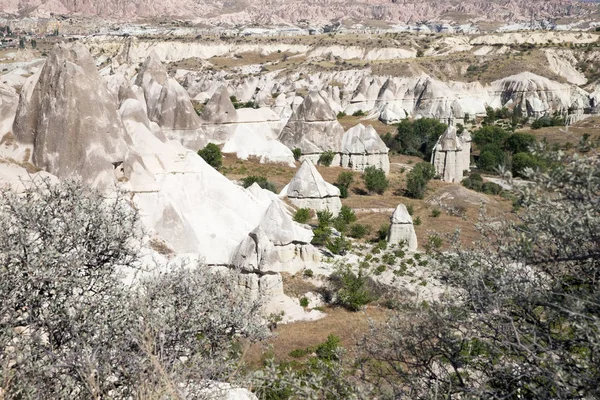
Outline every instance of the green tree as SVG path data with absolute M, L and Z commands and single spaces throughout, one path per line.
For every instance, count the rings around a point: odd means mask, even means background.
M 198 151 L 198 155 L 203 158 L 206 162 L 214 168 L 218 170 L 222 167 L 222 154 L 220 148 L 216 144 L 212 143 L 208 143 L 204 148 Z
M 423 199 L 428 183 L 435 175 L 435 169 L 430 163 L 422 162 L 415 165 L 415 166 L 407 175 L 406 188 L 405 192 L 406 196 L 418 199 Z
M 277 191 L 274 183 L 268 181 L 266 177 L 262 176 L 255 175 L 251 175 L 242 179 L 242 185 L 245 189 L 249 187 L 256 182 L 261 188 L 266 189 L 274 193 L 277 193 Z
M 544 162 L 540 158 L 533 154 L 526 152 L 521 152 L 514 155 L 512 159 L 512 172 L 513 176 L 527 177 L 525 171 L 528 167 L 534 170 L 537 168 L 544 168 Z
M 369 192 L 374 193 L 383 194 L 389 185 L 389 182 L 383 170 L 374 166 L 370 166 L 364 169 L 363 179 L 365 183 L 366 187 Z
M 500 148 L 504 147 L 505 142 L 510 134 L 500 127 L 496 126 L 485 126 L 473 132 L 472 138 L 474 143 L 481 149 L 489 145 L 495 145 Z
M 439 138 L 447 129 L 447 125 L 442 123 L 436 119 L 430 118 L 422 118 L 414 121 L 406 120 L 402 120 L 398 126 L 396 138 L 397 144 L 393 147 L 403 154 L 421 156 L 427 161 L 430 161 L 433 149 Z
M 354 173 L 351 171 L 342 171 L 338 176 L 335 184 L 340 190 L 340 198 L 348 198 L 348 190 L 354 179 Z
M 478 169 L 483 171 L 492 172 L 500 165 L 505 164 L 506 160 L 506 155 L 502 149 L 498 145 L 494 144 L 489 144 L 482 148 L 477 164 Z
M 530 150 L 534 145 L 536 141 L 535 136 L 526 133 L 518 132 L 509 136 L 506 140 L 505 145 L 505 149 L 513 154 L 530 152 Z
M 326 151 L 320 154 L 317 164 L 325 166 L 331 166 L 335 156 L 335 153 L 332 151 Z

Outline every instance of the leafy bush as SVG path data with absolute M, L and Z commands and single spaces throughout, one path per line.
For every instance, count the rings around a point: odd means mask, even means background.
M 347 198 L 349 186 L 353 183 L 354 176 L 353 172 L 349 171 L 342 171 L 338 176 L 335 184 L 340 190 L 340 198 Z
M 528 153 L 536 141 L 535 136 L 525 133 L 518 132 L 511 135 L 506 139 L 505 148 L 513 154 L 522 153 Z
M 370 226 L 368 225 L 359 224 L 355 224 L 350 226 L 350 230 L 349 235 L 350 237 L 358 239 L 362 238 L 368 234 L 370 230 Z
M 309 303 L 309 301 L 307 297 L 301 297 L 299 301 L 300 306 L 304 307 L 304 308 L 308 307 Z
M 347 240 L 343 234 L 340 235 L 333 238 L 329 238 L 326 243 L 326 247 L 332 254 L 341 255 L 345 254 L 352 248 L 351 243 Z
M 352 116 L 357 117 L 361 117 L 366 115 L 366 113 L 362 110 L 359 110 L 355 111 L 352 115 Z
M 333 290 L 337 297 L 337 304 L 351 311 L 358 311 L 364 306 L 377 299 L 377 295 L 372 286 L 373 284 L 362 269 L 359 269 L 358 274 L 354 273 L 349 267 L 344 267 L 330 275 L 329 280 Z
M 505 164 L 507 159 L 506 155 L 502 149 L 498 145 L 494 144 L 489 144 L 482 149 L 480 156 L 477 162 L 477 166 L 480 170 L 489 172 L 493 172 L 498 166 Z
M 257 183 L 261 188 L 266 189 L 274 193 L 278 193 L 274 184 L 275 183 L 270 182 L 263 176 L 250 175 L 242 179 L 242 187 L 246 188 L 250 187 L 253 183 Z
M 295 213 L 293 219 L 296 222 L 304 224 L 308 222 L 312 216 L 312 210 L 308 208 L 299 208 Z
M 565 123 L 564 118 L 560 117 L 559 115 L 556 115 L 552 116 L 544 116 L 536 120 L 531 124 L 531 128 L 534 129 L 539 129 L 544 127 L 559 126 L 563 126 Z
M 335 156 L 335 153 L 332 151 L 326 151 L 320 154 L 317 164 L 325 166 L 331 166 L 332 163 Z
M 321 210 L 316 212 L 319 225 L 328 225 L 332 223 L 334 219 L 333 214 L 328 210 Z
M 493 182 L 485 182 L 483 185 L 482 189 L 483 193 L 495 195 L 501 194 L 503 190 L 500 185 Z
M 389 185 L 389 181 L 386 177 L 385 173 L 382 169 L 372 166 L 368 166 L 364 171 L 363 177 L 366 187 L 369 192 L 374 192 L 382 195 Z
M 537 168 L 544 169 L 545 164 L 540 158 L 535 155 L 528 153 L 521 152 L 514 155 L 512 161 L 512 172 L 514 176 L 518 176 L 525 177 L 524 172 L 526 168 L 531 168 L 533 171 Z
M 435 218 L 439 217 L 441 215 L 441 211 L 440 210 L 436 208 L 431 211 L 431 216 Z
M 483 190 L 483 179 L 481 175 L 476 173 L 473 173 L 467 178 L 462 181 L 462 185 L 467 188 L 478 192 L 482 192 Z
M 337 119 L 339 119 L 345 117 L 347 114 L 345 112 L 341 111 L 337 113 Z
M 420 226 L 422 222 L 420 216 L 418 216 L 414 218 L 413 223 L 414 226 Z
M 388 233 L 389 229 L 389 225 L 388 224 L 385 224 L 381 225 L 377 232 L 377 237 L 378 241 L 386 240 Z
M 489 145 L 494 145 L 502 150 L 506 141 L 510 134 L 500 127 L 496 126 L 485 126 L 473 132 L 472 138 L 474 143 L 481 149 Z
M 222 164 L 222 154 L 220 148 L 216 144 L 212 143 L 208 143 L 204 148 L 199 150 L 197 154 L 201 157 L 210 165 L 217 170 L 221 168 Z
M 414 212 L 414 206 L 412 205 L 408 205 L 406 206 L 408 214 L 412 216 Z
M 423 118 L 413 121 L 406 119 L 401 121 L 398 127 L 397 134 L 393 141 L 387 140 L 386 145 L 392 150 L 398 151 L 402 154 L 413 155 L 421 157 L 425 160 L 430 160 L 434 146 L 439 138 L 447 129 L 447 125 L 434 118 Z
M 349 224 L 355 222 L 357 218 L 356 217 L 355 212 L 349 207 L 345 205 L 344 204 L 341 208 L 337 218 L 342 220 L 347 224 Z
M 305 269 L 303 272 L 303 276 L 309 278 L 314 276 L 314 273 L 312 269 Z
M 337 360 L 339 355 L 338 351 L 340 347 L 341 342 L 339 337 L 335 335 L 329 334 L 326 341 L 318 345 L 315 350 L 316 355 L 319 359 L 328 361 Z
M 416 165 L 407 175 L 406 187 L 405 192 L 406 196 L 418 199 L 423 199 L 427 186 L 427 183 L 432 179 L 435 174 L 435 169 L 430 163 L 422 162 Z
M 295 160 L 298 161 L 302 155 L 302 150 L 299 148 L 294 148 L 292 152 Z

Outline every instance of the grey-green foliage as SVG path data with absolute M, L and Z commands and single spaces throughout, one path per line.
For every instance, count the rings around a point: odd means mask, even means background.
M 73 181 L 55 185 L 45 182 L 39 182 L 21 195 L 4 189 L 0 193 L 0 350 L 0 394 L 8 399 L 69 398 L 176 398 L 184 391 L 192 395 L 203 388 L 209 379 L 225 379 L 237 365 L 238 359 L 234 351 L 237 337 L 260 338 L 266 334 L 257 312 L 260 304 L 240 295 L 234 278 L 210 272 L 200 265 L 189 269 L 181 267 L 164 274 L 126 284 L 122 275 L 134 276 L 140 269 L 139 254 L 141 238 L 137 214 L 121 193 L 104 196 Z
M 361 346 L 365 359 L 377 358 L 378 364 L 370 364 L 369 380 L 383 397 L 423 399 L 456 397 L 467 398 L 514 398 L 545 399 L 600 398 L 600 371 L 598 359 L 600 352 L 600 171 L 600 159 L 595 155 L 588 158 L 565 160 L 563 165 L 544 174 L 538 173 L 531 177 L 536 183 L 520 190 L 522 208 L 517 220 L 491 221 L 481 223 L 483 240 L 466 249 L 459 247 L 437 257 L 438 274 L 455 289 L 450 295 L 426 304 L 416 304 L 374 329 Z
M 370 166 L 364 169 L 363 179 L 366 187 L 368 191 L 372 193 L 383 194 L 388 187 L 389 186 L 389 182 L 383 170 L 374 166 Z

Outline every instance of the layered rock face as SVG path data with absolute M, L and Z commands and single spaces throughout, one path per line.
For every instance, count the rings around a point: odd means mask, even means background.
M 390 218 L 391 224 L 389 229 L 387 241 L 391 244 L 396 244 L 401 242 L 405 242 L 409 250 L 416 251 L 418 246 L 412 218 L 408 212 L 404 204 L 399 204 Z
M 369 166 L 374 166 L 383 170 L 386 174 L 389 173 L 390 167 L 388 154 L 389 150 L 372 126 L 366 126 L 359 124 L 347 130 L 343 137 L 342 142 L 341 167 L 350 168 L 356 171 L 362 171 Z
M 311 230 L 305 228 L 294 222 L 284 209 L 280 200 L 273 200 L 260 223 L 240 244 L 234 254 L 231 264 L 236 267 L 248 272 L 263 274 L 267 272 L 286 272 L 293 274 L 305 268 L 311 268 L 318 264 L 320 259 L 320 253 L 310 244 L 313 234 Z
M 169 77 L 165 68 L 156 54 L 152 52 L 144 63 L 135 80 L 135 84 L 143 89 L 149 119 L 158 124 L 169 138 L 180 141 L 186 147 L 197 150 L 205 146 L 207 142 L 205 135 L 201 127 L 201 121 L 194 109 L 187 92 L 175 79 Z
M 12 128 L 19 101 L 19 96 L 13 88 L 0 83 L 0 140 L 5 134 L 12 132 Z
M 121 163 L 128 147 L 124 128 L 120 118 L 113 98 L 108 91 L 96 69 L 94 61 L 85 47 L 81 44 L 67 45 L 61 44 L 54 47 L 39 75 L 32 76 L 23 89 L 14 124 L 14 134 L 19 142 L 33 147 L 32 161 L 36 166 L 62 178 L 79 176 L 86 182 L 95 186 L 105 186 L 113 183 L 115 166 Z
M 437 175 L 439 175 L 444 182 L 459 182 L 463 179 L 464 171 L 470 169 L 470 160 L 471 138 L 470 134 L 465 130 L 462 136 L 458 138 L 455 126 L 449 126 L 439 139 L 434 148 L 433 152 L 432 161 Z
M 340 192 L 338 188 L 328 183 L 324 180 L 310 160 L 304 160 L 301 166 L 294 177 L 286 187 L 285 186 L 279 196 L 286 197 L 296 206 L 300 208 L 309 208 L 317 211 L 328 210 L 336 217 L 341 208 Z
M 329 105 L 327 100 L 317 91 L 312 91 L 307 96 L 302 103 L 296 108 L 285 126 L 279 136 L 279 141 L 291 149 L 300 148 L 304 157 L 309 158 L 315 163 L 318 159 L 320 154 L 326 151 L 332 151 L 340 154 L 344 130 L 337 120 L 336 115 Z M 333 164 L 339 164 L 339 158 L 333 160 Z

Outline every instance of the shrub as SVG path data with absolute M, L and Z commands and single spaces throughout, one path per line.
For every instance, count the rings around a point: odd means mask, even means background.
M 436 208 L 431 211 L 431 216 L 435 218 L 439 217 L 441 215 L 441 211 L 440 210 Z
M 381 225 L 377 232 L 377 237 L 378 241 L 385 240 L 386 240 L 388 233 L 389 229 L 389 225 L 385 224 L 384 224 L 382 225 Z
M 333 214 L 328 210 L 321 210 L 316 212 L 318 220 L 319 225 L 326 226 L 327 226 L 333 222 Z
M 368 225 L 359 224 L 355 224 L 350 227 L 350 231 L 349 236 L 353 238 L 359 239 L 362 238 L 368 234 L 370 230 L 370 226 Z
M 357 117 L 361 117 L 366 115 L 366 113 L 362 110 L 359 110 L 355 111 L 352 115 L 352 116 Z
M 412 205 L 408 205 L 406 206 L 408 214 L 412 216 L 414 212 L 414 206 Z
M 299 301 L 300 306 L 304 307 L 304 308 L 308 307 L 309 303 L 309 301 L 307 297 L 301 297 Z
M 331 275 L 329 279 L 331 285 L 334 292 L 337 296 L 337 304 L 351 311 L 358 311 L 364 306 L 377 299 L 377 295 L 373 289 L 372 283 L 363 270 L 359 269 L 358 274 L 354 273 L 349 267 L 343 267 Z
M 385 173 L 382 169 L 372 166 L 368 166 L 364 171 L 363 177 L 366 187 L 369 192 L 374 192 L 382 195 L 389 185 L 389 182 L 385 175 Z
M 324 226 L 320 225 L 313 229 L 313 235 L 314 235 L 312 240 L 311 243 L 315 245 L 325 245 L 329 239 L 332 233 L 332 228 L 327 225 Z
M 483 185 L 482 189 L 483 193 L 495 195 L 500 194 L 503 190 L 501 186 L 493 182 L 485 182 Z
M 312 216 L 312 210 L 308 208 L 299 208 L 295 213 L 293 219 L 296 222 L 304 224 L 308 222 Z
M 353 183 L 354 176 L 353 172 L 349 171 L 342 171 L 338 176 L 335 184 L 340 190 L 341 195 L 339 196 L 342 198 L 346 198 L 348 195 L 348 190 L 349 186 Z
M 462 185 L 467 188 L 478 192 L 482 192 L 483 190 L 483 179 L 480 174 L 474 173 L 467 178 L 462 181 Z
M 332 151 L 326 151 L 320 154 L 317 164 L 325 166 L 331 166 L 332 163 L 335 156 L 335 153 Z
M 266 189 L 274 193 L 277 193 L 275 185 L 271 182 L 268 181 L 265 177 L 261 176 L 250 175 L 242 179 L 242 184 L 244 188 L 246 188 L 250 187 L 253 183 L 257 183 L 261 188 Z
M 418 217 L 414 218 L 413 223 L 414 226 L 420 226 L 422 222 L 420 216 L 416 216 Z
M 417 164 L 409 173 L 407 176 L 406 187 L 405 192 L 406 196 L 418 199 L 423 199 L 429 180 L 433 178 L 435 171 L 434 167 L 429 163 L 422 162 Z
M 337 218 L 342 220 L 347 224 L 349 224 L 356 221 L 356 216 L 354 211 L 349 207 L 345 205 L 344 204 L 341 208 Z
M 345 112 L 341 111 L 337 113 L 337 119 L 339 119 L 345 117 L 347 114 Z
M 531 147 L 536 143 L 535 136 L 525 133 L 518 132 L 511 135 L 506 139 L 505 148 L 513 154 L 522 153 L 526 153 L 530 152 Z
M 506 155 L 498 145 L 495 144 L 491 144 L 484 147 L 481 152 L 477 164 L 478 169 L 485 171 L 491 172 L 495 170 L 499 165 L 505 164 L 506 159 Z
M 347 253 L 351 248 L 351 243 L 347 240 L 343 234 L 340 235 L 333 238 L 329 238 L 326 243 L 326 248 L 333 254 L 339 255 L 343 255 Z
M 220 148 L 216 144 L 212 143 L 208 143 L 204 148 L 199 150 L 197 154 L 201 157 L 210 165 L 217 170 L 221 168 L 222 164 L 222 154 Z
M 262 339 L 267 335 L 260 317 L 260 303 L 240 294 L 235 277 L 210 272 L 208 268 L 196 265 L 192 268 L 179 267 L 136 282 L 138 290 L 123 281 L 123 272 L 139 272 L 142 234 L 139 229 L 136 211 L 122 193 L 106 196 L 75 182 L 63 182 L 57 185 L 38 181 L 21 195 L 5 190 L 0 191 L 0 342 L 0 373 L 4 377 L 0 398 L 82 398 L 144 398 L 147 393 L 166 393 L 167 387 L 187 387 L 189 396 L 198 398 L 209 380 L 224 380 L 234 371 L 240 360 L 234 348 L 239 338 Z M 181 354 L 186 354 L 190 363 L 181 363 Z
M 528 153 L 521 152 L 514 155 L 512 161 L 512 172 L 514 176 L 518 176 L 525 177 L 525 171 L 528 167 L 534 170 L 537 168 L 543 169 L 544 163 L 538 157 L 532 154 Z
M 400 122 L 394 141 L 386 143 L 390 149 L 395 150 L 403 154 L 419 156 L 426 160 L 430 160 L 434 146 L 439 138 L 447 128 L 447 125 L 434 118 L 423 118 L 413 121 L 405 119 Z
M 299 148 L 294 148 L 292 152 L 295 160 L 298 161 L 302 155 L 302 150 Z
M 329 334 L 326 341 L 316 346 L 315 352 L 318 358 L 322 360 L 329 361 L 337 360 L 338 358 L 339 350 L 341 342 L 339 337 L 335 335 Z
M 506 141 L 510 134 L 500 127 L 496 126 L 485 126 L 473 132 L 472 138 L 474 143 L 481 149 L 489 145 L 494 145 L 499 148 L 503 148 Z
M 303 276 L 309 278 L 314 276 L 314 273 L 312 269 L 305 269 L 303 272 Z

